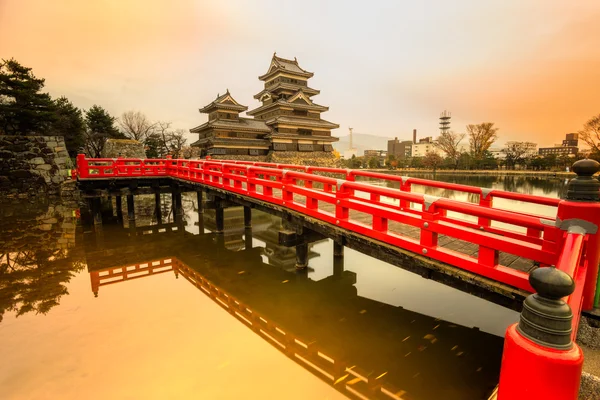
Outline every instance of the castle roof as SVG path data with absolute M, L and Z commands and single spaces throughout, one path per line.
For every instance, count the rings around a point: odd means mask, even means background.
M 275 52 L 272 59 L 267 73 L 259 77 L 260 80 L 266 80 L 273 75 L 278 72 L 284 72 L 295 75 L 307 78 L 311 78 L 314 74 L 303 69 L 299 65 L 296 59 L 292 60 L 282 58 L 276 56 Z
M 226 93 L 222 95 L 217 95 L 217 98 L 207 105 L 199 110 L 202 113 L 209 113 L 214 110 L 220 109 L 229 110 L 240 112 L 247 111 L 248 107 L 240 104 L 236 101 L 232 97 L 227 89 Z
M 200 133 L 205 130 L 210 129 L 226 129 L 247 130 L 268 133 L 271 129 L 266 125 L 264 121 L 241 117 L 237 120 L 226 120 L 218 119 L 207 122 L 190 130 L 191 133 Z

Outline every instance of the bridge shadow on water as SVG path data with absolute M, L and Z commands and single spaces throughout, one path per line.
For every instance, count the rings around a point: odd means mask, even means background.
M 335 257 L 328 250 L 333 244 L 327 239 L 309 244 L 309 269 L 297 272 L 295 248 L 280 245 L 278 239 L 281 221 L 278 217 L 258 212 L 252 214 L 252 228 L 245 228 L 243 208 L 235 207 L 225 209 L 225 232 L 216 235 L 215 210 L 199 212 L 195 198 L 184 194 L 180 209 L 171 206 L 169 196 L 136 207 L 136 219 L 129 220 L 113 210 L 115 204 L 104 204 L 101 220 L 94 223 L 90 213 L 82 209 L 83 241 L 92 290 L 96 296 L 110 296 L 110 291 L 104 292 L 104 287 L 159 274 L 167 274 L 193 285 L 237 319 L 291 359 L 351 398 L 420 399 L 487 399 L 498 382 L 503 339 L 480 329 L 461 325 L 451 318 L 437 319 L 412 306 L 405 308 L 382 300 L 385 296 L 365 294 L 356 286 L 364 273 L 364 263 L 371 263 L 370 258 L 348 250 L 344 257 Z M 420 295 L 423 299 L 437 295 L 426 291 L 429 286 L 422 286 Z M 371 264 L 374 274 L 384 267 L 380 261 Z M 442 297 L 434 300 L 442 306 L 449 299 Z M 439 285 L 417 277 L 419 281 Z M 385 278 L 379 283 L 385 287 Z

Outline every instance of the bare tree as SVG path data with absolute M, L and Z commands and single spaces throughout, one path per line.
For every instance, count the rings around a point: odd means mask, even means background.
M 505 155 L 505 159 L 507 166 L 515 168 L 514 167 L 519 164 L 522 164 L 525 160 L 532 152 L 532 150 L 536 148 L 536 144 L 531 142 L 523 142 L 511 141 L 506 143 L 502 151 Z
M 461 153 L 459 149 L 459 144 L 465 138 L 465 133 L 461 134 L 450 131 L 445 131 L 441 133 L 434 145 L 444 152 L 445 152 L 447 157 L 452 160 L 455 169 L 457 168 L 459 160 Z
M 469 135 L 470 151 L 473 158 L 477 161 L 479 161 L 483 159 L 485 153 L 497 139 L 497 134 L 498 128 L 494 128 L 494 123 L 488 122 L 474 125 L 472 124 L 466 126 Z
M 182 150 L 188 140 L 185 138 L 186 130 L 182 129 L 178 129 L 170 133 L 169 138 L 168 147 L 170 152 L 174 158 L 179 158 L 183 157 Z
M 578 132 L 579 138 L 588 145 L 590 146 L 592 153 L 600 153 L 600 114 L 593 117 L 585 123 L 583 129 Z
M 434 152 L 427 152 L 425 156 L 423 158 L 423 165 L 433 170 L 433 172 L 436 172 L 438 166 L 442 164 L 443 160 L 441 156 Z
M 188 145 L 181 148 L 181 156 L 187 159 L 196 159 L 200 157 L 200 149 L 197 147 L 193 147 Z
M 146 116 L 146 115 L 138 111 L 125 111 L 118 120 L 120 126 L 123 133 L 128 137 L 135 140 L 142 141 L 152 134 L 157 123 L 152 123 Z
M 172 132 L 171 129 L 172 122 L 158 121 L 156 124 L 155 133 L 158 139 L 158 146 L 159 154 L 163 157 L 169 154 L 169 148 L 168 144 L 169 142 L 169 138 Z

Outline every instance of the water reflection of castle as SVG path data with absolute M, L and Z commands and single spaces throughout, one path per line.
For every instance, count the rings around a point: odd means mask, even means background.
M 278 239 L 281 223 L 279 219 L 262 213 L 253 213 L 252 229 L 245 228 L 242 209 L 225 209 L 226 229 L 223 234 L 193 234 L 187 231 L 184 222 L 163 225 L 157 230 L 154 226 L 136 227 L 134 231 L 117 226 L 105 226 L 102 233 L 90 229 L 86 243 L 86 251 L 93 292 L 97 294 L 104 286 L 171 272 L 186 279 L 236 318 L 285 354 L 344 393 L 374 398 L 400 399 L 435 398 L 457 399 L 470 398 L 484 398 L 493 388 L 497 380 L 502 339 L 468 328 L 359 296 L 355 287 L 356 273 L 343 270 L 343 260 L 334 260 L 334 274 L 318 281 L 310 280 L 305 272 L 295 272 L 293 250 L 280 245 Z M 206 209 L 200 220 L 201 233 L 216 229 L 214 212 Z M 264 246 L 253 244 L 252 238 L 265 242 Z

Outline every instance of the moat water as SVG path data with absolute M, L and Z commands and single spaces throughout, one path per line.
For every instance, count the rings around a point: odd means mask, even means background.
M 161 219 L 157 221 L 154 196 L 136 196 L 136 223 L 120 222 L 109 209 L 101 229 L 80 223 L 83 210 L 75 204 L 56 202 L 25 203 L 0 206 L 0 391 L 2 399 L 140 398 L 261 399 L 331 399 L 368 393 L 364 377 L 400 399 L 486 399 L 497 384 L 505 328 L 519 318 L 517 313 L 346 248 L 344 259 L 334 259 L 331 240 L 311 244 L 309 268 L 304 274 L 295 271 L 295 250 L 277 245 L 278 218 L 254 210 L 251 231 L 244 229 L 242 208 L 225 210 L 225 234 L 216 236 L 214 215 L 210 210 L 198 215 L 195 193 L 183 194 L 184 216 L 175 219 L 170 210 L 170 195 L 161 195 Z M 439 180 L 560 198 L 566 187 L 565 179 L 501 176 L 437 175 Z M 552 215 L 550 209 L 527 209 L 515 201 L 501 207 Z M 453 193 L 433 190 L 426 193 L 453 197 Z

